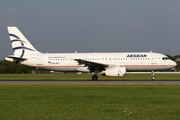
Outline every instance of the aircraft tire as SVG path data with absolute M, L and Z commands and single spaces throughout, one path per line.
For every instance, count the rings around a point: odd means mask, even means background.
M 98 80 L 98 76 L 97 75 L 93 75 L 92 78 L 92 80 Z
M 150 79 L 155 80 L 156 79 L 155 76 L 151 76 L 153 77 Z

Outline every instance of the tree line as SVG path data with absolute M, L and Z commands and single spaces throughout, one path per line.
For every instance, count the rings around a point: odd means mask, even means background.
M 0 74 L 21 74 L 25 73 L 28 74 L 33 72 L 31 71 L 36 69 L 31 67 L 30 67 L 22 65 L 21 65 L 14 63 L 6 61 L 2 60 L 4 61 L 0 61 Z
M 27 74 L 32 74 L 33 72 L 34 70 L 36 74 L 49 73 L 49 71 L 43 70 L 38 70 L 35 68 L 27 66 L 21 65 L 14 63 L 2 60 L 1 62 L 0 60 L 0 74 L 24 74 L 22 73 Z M 169 58 L 175 61 L 177 58 L 180 58 L 180 55 L 177 55 L 173 56 L 167 55 Z M 179 62 L 178 60 L 177 65 L 175 69 L 176 71 L 180 71 L 180 60 Z

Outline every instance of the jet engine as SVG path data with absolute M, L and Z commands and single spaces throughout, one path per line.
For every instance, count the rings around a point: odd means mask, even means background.
M 102 72 L 102 75 L 109 76 L 114 77 L 112 76 L 116 77 L 121 76 L 119 77 L 126 76 L 126 71 L 125 67 L 113 66 L 114 67 L 110 67 L 106 68 L 106 70 Z

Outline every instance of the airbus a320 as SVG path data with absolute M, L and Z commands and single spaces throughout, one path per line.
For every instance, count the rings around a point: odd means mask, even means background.
M 175 67 L 176 63 L 172 60 L 169 59 L 166 55 L 158 53 L 151 52 L 128 52 L 106 53 L 76 53 L 78 52 L 72 53 L 42 53 L 36 50 L 32 45 L 26 38 L 19 30 L 18 28 L 13 26 L 14 27 L 8 27 L 8 29 L 10 40 L 12 47 L 14 55 L 9 55 L 4 58 L 7 62 L 8 61 L 24 65 L 48 70 L 64 72 L 87 72 L 94 73 L 93 77 L 92 75 L 92 80 L 98 80 L 98 78 L 97 74 L 100 73 L 103 75 L 113 77 L 121 77 L 126 76 L 126 71 L 153 71 L 170 69 Z M 155 80 L 155 76 L 153 74 L 152 76 L 152 80 Z

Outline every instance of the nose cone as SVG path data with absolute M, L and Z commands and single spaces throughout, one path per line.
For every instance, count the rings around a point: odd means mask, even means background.
M 173 61 L 172 61 L 171 65 L 174 67 L 178 66 L 177 65 L 177 63 Z

